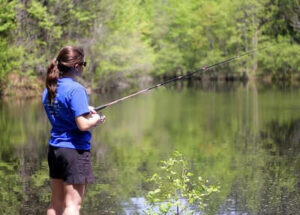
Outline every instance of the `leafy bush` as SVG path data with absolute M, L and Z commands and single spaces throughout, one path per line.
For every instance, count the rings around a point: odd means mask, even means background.
M 183 157 L 182 153 L 175 151 L 172 156 L 172 157 L 165 161 L 161 161 L 160 172 L 155 174 L 148 180 L 154 184 L 154 190 L 149 192 L 146 197 L 147 201 L 149 202 L 150 206 L 147 210 L 147 214 L 163 214 L 174 213 L 179 214 L 184 213 L 184 214 L 194 212 L 189 208 L 195 204 L 198 204 L 199 208 L 204 209 L 206 205 L 204 202 L 205 198 L 206 198 L 213 193 L 219 192 L 219 186 L 209 185 L 207 180 L 205 180 L 201 177 L 198 177 L 195 181 L 193 175 L 188 169 L 187 161 Z M 157 212 L 157 207 L 159 212 Z

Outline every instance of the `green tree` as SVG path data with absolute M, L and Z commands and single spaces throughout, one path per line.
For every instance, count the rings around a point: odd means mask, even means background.
M 13 30 L 17 27 L 16 13 L 17 1 L 15 0 L 0 0 L 0 59 L 1 57 L 0 66 L 0 94 L 5 87 L 7 79 L 7 74 L 20 68 L 20 65 L 17 59 L 18 59 L 21 50 L 14 45 L 14 41 L 12 38 L 13 34 Z

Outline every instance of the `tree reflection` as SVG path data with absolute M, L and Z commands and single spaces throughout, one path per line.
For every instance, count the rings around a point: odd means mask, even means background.
M 300 196 L 299 192 L 300 178 L 300 149 L 299 145 L 300 141 L 300 118 L 287 123 L 282 123 L 274 120 L 267 124 L 265 130 L 261 132 L 261 137 L 262 145 L 266 153 L 265 161 L 266 165 L 263 171 L 266 172 L 263 184 L 265 188 L 261 194 L 260 214 L 297 214 L 300 210 Z
M 150 188 L 145 180 L 156 171 L 160 160 L 164 160 L 176 149 L 184 154 L 191 164 L 193 173 L 209 179 L 211 183 L 220 185 L 222 191 L 209 202 L 208 214 L 240 213 L 261 214 L 296 214 L 299 210 L 300 163 L 299 158 L 300 121 L 293 118 L 300 118 L 298 93 L 288 91 L 284 92 L 257 88 L 253 86 L 244 86 L 240 84 L 233 86 L 195 86 L 191 88 L 171 88 L 154 91 L 142 98 L 130 100 L 105 111 L 108 120 L 105 126 L 93 130 L 92 153 L 96 183 L 89 186 L 83 206 L 82 214 L 123 214 L 126 206 L 133 200 L 140 200 Z M 50 190 L 46 157 L 49 132 L 49 125 L 39 100 L 16 102 L 1 102 L 0 107 L 0 183 L 0 214 L 43 214 L 49 202 Z
M 295 120 L 290 122 L 282 123 L 276 120 L 273 120 L 264 126 L 258 137 L 245 141 L 245 138 L 237 138 L 239 146 L 235 160 L 235 168 L 239 170 L 238 174 L 234 178 L 230 192 L 227 197 L 225 203 L 221 206 L 220 213 L 229 213 L 233 211 L 238 212 L 247 212 L 251 214 L 270 214 L 274 215 L 291 214 L 297 214 L 300 209 L 299 180 L 299 176 L 300 159 L 299 155 L 300 127 L 300 120 Z

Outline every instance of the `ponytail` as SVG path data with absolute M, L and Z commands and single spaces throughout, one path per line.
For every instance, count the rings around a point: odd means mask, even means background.
M 46 87 L 48 91 L 48 97 L 50 104 L 53 104 L 56 96 L 57 91 L 58 79 L 66 74 L 70 72 L 72 72 L 72 68 L 77 64 L 82 64 L 84 61 L 84 53 L 82 48 L 74 46 L 64 46 L 59 52 L 56 58 L 52 60 L 52 61 L 48 68 L 47 72 L 46 83 Z
M 53 104 L 56 96 L 57 85 L 59 77 L 59 71 L 57 66 L 57 62 L 56 57 L 55 60 L 54 58 L 48 68 L 47 72 L 46 83 L 46 87 L 48 91 L 48 97 L 50 104 Z

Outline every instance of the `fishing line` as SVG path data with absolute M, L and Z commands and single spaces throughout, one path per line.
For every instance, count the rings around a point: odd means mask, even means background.
M 245 52 L 244 54 L 235 56 L 235 57 L 230 58 L 221 62 L 219 62 L 209 66 L 205 66 L 193 72 L 188 73 L 185 75 L 181 75 L 174 78 L 170 79 L 166 81 L 153 86 L 139 91 L 124 97 L 118 99 L 106 104 L 101 105 L 97 107 L 95 107 L 95 111 L 97 111 L 101 110 L 125 100 L 143 93 L 147 92 L 156 88 L 158 88 L 171 82 L 185 79 L 185 78 L 193 76 L 195 73 L 199 73 L 199 72 L 203 73 L 215 67 L 230 63 L 231 62 L 235 60 L 239 59 L 248 55 L 254 52 L 267 48 L 268 47 L 264 47 L 262 48 L 255 49 Z

